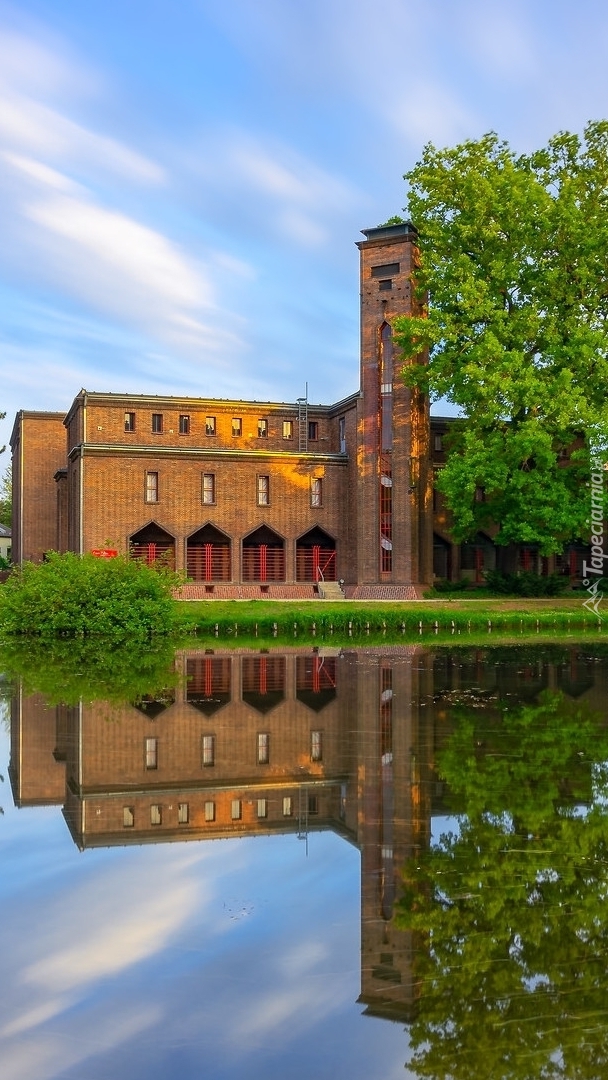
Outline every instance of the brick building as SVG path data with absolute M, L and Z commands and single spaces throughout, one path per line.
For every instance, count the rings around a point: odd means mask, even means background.
M 572 578 L 579 576 L 585 549 L 572 544 L 562 556 L 543 561 L 534 547 L 495 547 L 490 529 L 460 547 L 450 540 L 449 519 L 432 479 L 445 461 L 443 439 L 450 420 L 430 417 L 427 399 L 406 387 L 399 373 L 403 362 L 393 353 L 392 320 L 413 310 L 412 280 L 417 254 L 415 228 L 406 223 L 365 230 L 360 249 L 361 313 L 360 390 L 334 404 L 282 403 L 79 392 L 66 414 L 21 411 L 16 418 L 11 439 L 13 458 L 13 561 L 41 560 L 46 550 L 87 552 L 106 548 L 152 561 L 161 558 L 189 576 L 185 595 L 226 597 L 342 595 L 334 583 L 342 580 L 347 597 L 413 599 L 436 578 L 483 580 L 483 571 L 495 567 L 549 572 L 558 567 Z

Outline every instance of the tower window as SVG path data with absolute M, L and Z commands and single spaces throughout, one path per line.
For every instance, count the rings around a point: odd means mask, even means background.
M 215 474 L 209 473 L 203 473 L 202 492 L 202 501 L 204 505 L 213 505 L 216 501 L 216 495 Z
M 257 503 L 261 506 L 266 506 L 270 504 L 269 493 L 269 475 L 259 475 L 257 478 Z
M 311 478 L 311 507 L 322 507 L 323 503 L 323 483 L 322 478 Z
M 159 483 L 158 485 L 159 475 L 157 471 L 147 471 L 145 477 L 146 482 L 145 491 L 145 501 L 148 503 L 157 503 L 159 498 Z
M 184 435 L 190 434 L 190 416 L 183 414 L 179 416 L 179 434 Z
M 258 421 L 258 438 L 268 438 L 268 420 L 265 418 L 259 418 Z
M 205 420 L 205 432 L 206 436 L 216 436 L 216 416 L 207 416 Z
M 308 437 L 309 441 L 317 441 L 319 437 L 319 427 L 318 422 L 314 421 L 308 421 Z
M 379 281 L 379 291 L 387 291 L 392 290 L 393 284 L 392 279 L 384 279 Z
M 232 437 L 240 437 L 242 434 L 242 418 L 238 417 L 232 418 Z
M 125 412 L 124 417 L 124 428 L 125 432 L 135 432 L 135 412 Z
M 163 414 L 153 413 L 151 419 L 151 427 L 152 433 L 162 434 L 163 430 Z
M 282 428 L 282 433 L 283 439 L 293 439 L 293 420 L 287 420 L 283 421 Z
M 400 272 L 400 264 L 396 262 L 394 263 L 378 265 L 371 268 L 371 277 L 376 278 L 385 279 L 393 277 Z

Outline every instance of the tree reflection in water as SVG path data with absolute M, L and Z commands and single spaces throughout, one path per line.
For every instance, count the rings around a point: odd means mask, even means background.
M 599 715 L 556 692 L 543 691 L 534 705 L 473 710 L 457 706 L 453 709 L 454 729 L 437 761 L 439 773 L 450 789 L 456 830 L 442 834 L 436 844 L 407 863 L 404 872 L 405 891 L 398 907 L 397 925 L 417 932 L 418 944 L 415 965 L 420 1007 L 410 1029 L 414 1056 L 408 1066 L 421 1077 L 472 1080 L 538 1080 L 542 1078 L 595 1078 L 608 1075 L 608 922 L 605 911 L 608 892 L 608 727 Z

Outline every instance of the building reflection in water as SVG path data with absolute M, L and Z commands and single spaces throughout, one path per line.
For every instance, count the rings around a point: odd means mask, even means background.
M 599 683 L 593 660 L 574 647 L 552 662 L 541 660 L 488 662 L 488 651 L 448 651 L 398 646 L 345 652 L 324 648 L 276 653 L 244 651 L 189 651 L 176 654 L 181 677 L 172 692 L 119 708 L 104 702 L 82 703 L 77 707 L 46 707 L 40 695 L 24 697 L 17 691 L 12 702 L 10 779 L 17 807 L 60 803 L 73 839 L 79 848 L 290 833 L 306 842 L 311 831 L 330 829 L 358 847 L 361 853 L 361 1001 L 369 1015 L 406 1022 L 415 1014 L 417 995 L 413 959 L 418 943 L 411 932 L 397 929 L 392 919 L 405 861 L 430 845 L 432 816 L 445 813 L 444 792 L 434 770 L 435 757 L 450 732 L 450 701 L 466 692 L 479 704 L 510 695 L 512 700 L 531 701 L 545 688 L 559 689 L 596 707 L 604 706 L 607 688 Z

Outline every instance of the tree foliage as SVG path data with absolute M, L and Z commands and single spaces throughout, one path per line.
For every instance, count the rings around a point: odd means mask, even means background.
M 465 422 L 455 424 L 438 484 L 453 514 L 455 539 L 465 539 L 493 521 L 499 525 L 497 543 L 537 543 L 543 554 L 561 550 L 566 540 L 589 537 L 589 450 L 605 452 L 608 441 L 608 291 L 605 268 L 608 263 L 608 120 L 587 125 L 583 138 L 571 133 L 559 133 L 542 150 L 519 156 L 493 133 L 446 150 L 427 145 L 420 161 L 405 177 L 409 184 L 408 212 L 420 231 L 421 263 L 416 281 L 422 314 L 396 320 L 396 336 L 408 362 L 429 348 L 429 365 L 409 364 L 404 378 L 437 399 L 445 397 L 457 406 Z M 485 501 L 475 500 L 479 487 L 485 491 Z
M 125 558 L 102 559 L 87 555 L 51 553 L 43 564 L 26 563 L 11 574 L 8 580 L 0 589 L 0 632 L 1 636 L 22 635 L 51 638 L 63 635 L 81 637 L 98 635 L 115 642 L 141 642 L 156 634 L 168 634 L 176 628 L 176 608 L 171 593 L 179 579 L 169 571 L 153 569 L 138 561 Z
M 606 962 L 608 935 L 604 909 L 608 892 L 608 734 L 602 717 L 560 693 L 544 691 L 534 703 L 471 710 L 454 708 L 455 728 L 438 760 L 438 770 L 450 788 L 458 826 L 405 866 L 406 888 L 397 918 L 400 926 L 417 932 L 419 944 L 414 972 L 421 989 L 418 1015 L 410 1031 L 415 1056 L 409 1066 L 418 1076 L 436 1080 L 558 1080 L 594 1080 L 608 1071 L 608 1013 L 606 1009 Z
M 10 527 L 12 523 L 12 473 L 11 466 L 8 466 L 0 479 L 0 524 Z

